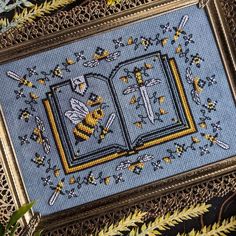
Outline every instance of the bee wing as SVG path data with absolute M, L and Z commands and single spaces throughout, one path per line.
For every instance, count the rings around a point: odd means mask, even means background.
M 46 154 L 49 154 L 50 152 L 50 148 L 51 148 L 50 144 L 49 139 L 45 137 L 43 140 L 43 145 L 42 143 L 43 147 L 43 148 Z
M 121 162 L 116 168 L 116 171 L 127 169 L 131 164 L 131 161 L 125 161 Z
M 82 119 L 83 118 L 89 113 L 89 111 L 86 105 L 78 100 L 73 98 L 72 97 L 70 101 L 72 109 L 76 111 L 77 112 L 82 115 Z
M 151 160 L 155 157 L 152 155 L 146 154 L 138 157 L 138 161 L 142 162 L 146 162 Z
M 117 59 L 120 55 L 120 51 L 119 51 L 112 53 L 107 56 L 105 60 L 109 62 Z
M 66 110 L 65 115 L 72 123 L 76 125 L 77 124 L 85 117 L 84 115 L 79 113 L 80 112 L 74 111 L 67 111 Z
M 159 79 L 149 79 L 151 80 L 146 80 L 145 82 L 145 86 L 148 87 L 150 87 L 157 84 L 161 83 L 161 80 Z
M 35 121 L 37 125 L 37 126 L 41 131 L 45 131 L 45 128 L 42 120 L 37 116 L 35 117 Z
M 99 61 L 97 60 L 92 60 L 90 61 L 85 62 L 82 64 L 86 67 L 92 67 L 90 68 L 95 67 L 99 65 Z
M 198 105 L 202 104 L 201 103 L 200 97 L 198 93 L 194 90 L 192 90 L 191 93 L 193 101 Z
M 186 79 L 189 84 L 192 84 L 193 82 L 193 77 L 192 72 L 190 67 L 189 66 L 186 70 Z
M 128 86 L 127 89 L 126 88 L 123 92 L 124 95 L 126 95 L 133 92 L 137 91 L 139 87 L 137 86 L 139 85 L 134 84 L 136 85 Z

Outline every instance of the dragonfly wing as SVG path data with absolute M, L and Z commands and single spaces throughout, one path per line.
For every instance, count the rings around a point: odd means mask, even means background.
M 192 84 L 193 82 L 193 77 L 192 72 L 190 67 L 189 66 L 186 70 L 186 79 L 189 84 Z
M 50 147 L 49 139 L 48 138 L 44 138 L 43 141 L 43 145 L 42 143 L 45 153 L 48 154 L 50 153 L 51 145 Z
M 138 90 L 139 86 L 138 88 L 138 85 L 134 84 L 136 85 L 128 86 L 127 89 L 124 90 L 123 93 L 125 95 L 129 94 Z
M 161 80 L 159 79 L 149 79 L 151 80 L 146 80 L 145 82 L 145 86 L 148 87 L 150 87 L 157 84 L 161 83 Z
M 131 165 L 131 161 L 124 161 L 120 163 L 116 168 L 117 171 L 126 169 Z
M 92 67 L 90 68 L 95 67 L 99 65 L 99 61 L 97 60 L 92 60 L 90 61 L 85 62 L 82 64 L 86 67 Z
M 193 89 L 191 92 L 191 95 L 194 102 L 198 105 L 202 104 L 201 103 L 200 97 L 198 93 Z
M 138 161 L 142 162 L 146 162 L 151 160 L 155 157 L 152 155 L 146 154 L 138 157 Z
M 120 55 L 121 54 L 120 51 L 119 51 L 112 53 L 107 56 L 105 60 L 109 62 L 112 61 L 116 60 Z
M 45 131 L 45 128 L 42 120 L 37 116 L 35 117 L 35 121 L 37 125 L 37 126 L 41 131 Z

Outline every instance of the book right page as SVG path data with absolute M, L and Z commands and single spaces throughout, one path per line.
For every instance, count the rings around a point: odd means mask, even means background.
M 128 142 L 132 151 L 146 148 L 164 142 L 171 140 L 196 131 L 194 122 L 190 110 L 179 74 L 176 62 L 173 58 L 169 60 L 168 55 L 163 55 L 159 52 L 155 52 L 120 63 L 113 72 L 111 76 L 111 80 L 113 85 L 118 103 L 119 111 Z

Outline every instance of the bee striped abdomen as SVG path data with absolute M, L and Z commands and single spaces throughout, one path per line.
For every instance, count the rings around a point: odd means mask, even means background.
M 95 122 L 88 122 L 90 121 L 89 117 L 86 117 L 82 122 L 76 125 L 73 132 L 75 137 L 79 142 L 86 141 L 88 140 L 93 133 L 94 132 L 94 128 L 96 124 L 93 123 Z M 89 116 L 88 114 L 87 116 Z

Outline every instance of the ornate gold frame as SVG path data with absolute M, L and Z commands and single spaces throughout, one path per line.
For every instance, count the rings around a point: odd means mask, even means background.
M 191 5 L 197 4 L 207 12 L 214 32 L 233 94 L 236 99 L 236 86 L 233 80 L 236 75 L 236 54 L 234 48 L 235 35 L 232 36 L 224 18 L 220 0 L 147 0 L 143 1 L 139 0 L 132 1 L 125 0 L 121 3 L 109 8 L 104 2 L 88 1 L 68 12 L 63 12 L 51 17 L 47 17 L 34 24 L 21 29 L 13 30 L 0 36 L 0 64 L 55 47 L 119 26 L 135 21 L 144 19 L 153 15 L 171 11 Z M 168 211 L 172 211 L 179 207 L 181 207 L 202 201 L 206 201 L 215 196 L 222 196 L 231 191 L 235 191 L 236 181 L 236 157 L 231 157 L 226 160 L 211 164 L 195 170 L 172 177 L 87 204 L 55 214 L 40 218 L 38 214 L 32 211 L 25 216 L 21 223 L 21 228 L 24 228 L 23 235 L 32 235 L 35 228 L 44 230 L 43 235 L 91 235 L 95 230 L 103 227 L 107 223 L 112 223 L 136 208 L 147 211 L 151 214 L 160 215 Z M 29 201 L 26 192 L 7 130 L 2 113 L 0 119 L 0 131 L 1 135 L 0 150 L 1 159 L 0 168 L 3 172 L 8 184 L 14 204 L 12 210 Z

